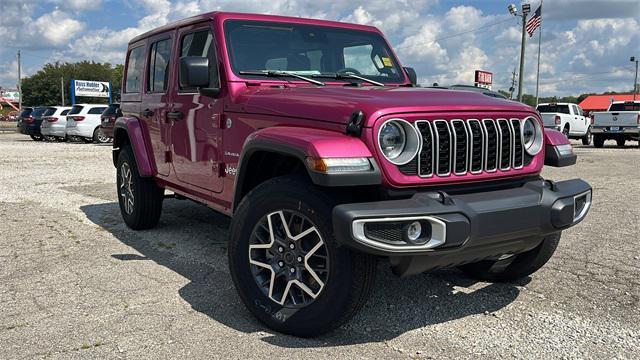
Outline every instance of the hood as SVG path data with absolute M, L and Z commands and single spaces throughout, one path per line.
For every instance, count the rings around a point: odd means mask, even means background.
M 354 111 L 361 110 L 369 120 L 366 126 L 372 126 L 371 122 L 383 115 L 423 112 L 464 111 L 481 112 L 486 111 L 525 112 L 534 112 L 535 110 L 529 106 L 513 101 L 490 97 L 478 92 L 429 88 L 379 87 L 370 86 L 356 87 L 340 87 L 336 86 L 316 87 L 299 86 L 301 87 L 273 88 L 259 87 L 244 93 L 236 104 L 242 107 L 242 110 L 249 113 L 311 119 L 346 124 Z

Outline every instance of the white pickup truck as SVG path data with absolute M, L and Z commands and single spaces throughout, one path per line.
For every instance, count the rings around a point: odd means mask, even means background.
M 618 146 L 624 146 L 627 140 L 637 140 L 640 147 L 640 101 L 616 101 L 611 103 L 606 112 L 596 112 L 592 114 L 593 122 L 594 146 L 599 148 L 603 146 L 605 140 L 611 139 L 616 140 Z
M 545 128 L 553 129 L 560 131 L 569 138 L 578 139 L 582 140 L 583 145 L 590 145 L 592 140 L 590 118 L 584 116 L 584 112 L 578 105 L 570 103 L 542 103 L 537 106 L 537 110 L 541 115 Z

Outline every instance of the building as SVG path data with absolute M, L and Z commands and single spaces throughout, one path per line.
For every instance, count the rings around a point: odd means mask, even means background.
M 606 95 L 591 95 L 584 99 L 579 105 L 584 111 L 586 115 L 590 115 L 592 112 L 605 111 L 608 109 L 609 105 L 612 101 L 632 101 L 634 96 L 633 94 L 608 94 Z M 640 100 L 640 96 L 637 96 L 636 99 Z

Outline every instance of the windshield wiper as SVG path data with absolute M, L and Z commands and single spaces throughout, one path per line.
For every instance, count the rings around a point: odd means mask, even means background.
M 337 79 L 357 79 L 371 84 L 377 86 L 385 86 L 385 84 L 367 78 L 362 76 L 351 73 L 345 73 L 341 72 L 339 73 L 323 73 L 319 75 L 315 75 L 313 76 L 326 77 L 331 77 Z
M 253 70 L 249 71 L 240 71 L 239 74 L 244 75 L 251 75 L 273 77 L 279 77 L 288 76 L 292 77 L 320 86 L 325 86 L 325 83 L 297 74 L 293 72 L 284 71 L 266 70 Z

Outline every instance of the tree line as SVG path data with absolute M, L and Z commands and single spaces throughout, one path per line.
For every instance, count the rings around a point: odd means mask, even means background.
M 22 79 L 23 106 L 34 106 L 43 105 L 47 106 L 58 105 L 71 105 L 70 88 L 70 82 L 72 79 L 93 81 L 110 81 L 112 86 L 112 99 L 115 101 L 119 100 L 121 85 L 123 74 L 123 65 L 113 65 L 109 63 L 99 63 L 91 61 L 83 61 L 75 63 L 63 63 L 59 62 L 45 64 L 43 68 L 31 76 Z M 92 98 L 84 97 L 76 100 L 76 102 L 99 103 L 104 103 L 108 102 L 108 98 Z M 65 104 L 61 104 L 61 85 L 63 85 Z

